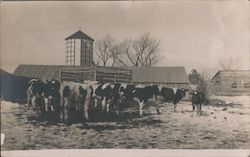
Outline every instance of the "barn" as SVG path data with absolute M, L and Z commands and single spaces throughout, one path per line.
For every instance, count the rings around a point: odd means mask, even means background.
M 143 84 L 147 85 L 154 84 L 161 85 L 166 87 L 189 88 L 189 81 L 184 67 L 108 67 L 96 66 L 88 67 L 80 66 L 46 65 L 19 65 L 14 72 L 15 75 L 20 76 L 45 80 L 49 80 L 54 79 L 61 81 L 67 81 L 84 82 L 84 80 L 94 80 L 102 82 L 124 82 L 134 84 Z
M 111 67 L 95 66 L 93 63 L 93 44 L 94 40 L 91 37 L 79 30 L 65 39 L 66 41 L 65 65 L 29 65 L 25 64 L 19 65 L 16 69 L 14 73 L 15 75 L 20 76 L 31 78 L 43 79 L 47 80 L 54 79 L 61 81 L 68 81 L 83 82 L 86 80 L 94 80 L 102 82 L 123 82 L 135 84 L 141 83 L 142 84 L 160 84 L 167 87 L 189 88 L 189 80 L 186 73 L 184 66 L 174 67 L 118 67 L 120 66 Z
M 218 71 L 208 84 L 208 88 L 210 95 L 225 96 L 233 96 L 246 95 L 250 95 L 250 70 L 220 70 L 222 71 Z

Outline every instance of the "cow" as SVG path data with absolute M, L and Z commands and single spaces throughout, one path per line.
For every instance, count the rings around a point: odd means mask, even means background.
M 185 97 L 186 93 L 188 90 L 183 88 L 179 89 L 175 88 L 162 87 L 161 92 L 161 94 L 164 100 L 164 102 L 169 102 L 173 103 L 174 107 L 174 112 L 176 112 L 177 103 L 183 98 Z
M 98 100 L 101 101 L 101 105 L 102 111 L 109 113 L 112 105 L 117 115 L 119 114 L 120 96 L 120 83 L 97 83 L 97 84 L 93 86 L 94 94 L 93 92 L 93 97 L 95 101 L 95 108 L 97 108 L 98 104 Z
M 28 82 L 29 84 L 29 86 L 26 92 L 27 100 L 27 104 L 29 109 L 32 106 L 36 108 L 37 110 L 38 106 L 42 112 L 42 107 L 44 103 L 42 95 L 43 89 L 43 85 L 42 81 L 36 79 L 32 79 Z
M 49 81 L 45 80 L 41 82 L 43 82 L 43 86 L 41 87 L 43 87 L 42 94 L 44 99 L 45 107 L 45 112 L 58 110 L 58 108 L 60 105 L 60 95 L 59 91 L 60 87 L 60 82 L 56 80 L 53 79 Z
M 197 106 L 197 115 L 201 115 L 201 106 L 204 102 L 205 104 L 205 98 L 204 94 L 198 91 L 193 91 L 195 92 L 190 92 L 190 93 L 192 96 L 191 100 L 192 104 L 193 112 L 195 111 L 195 106 Z
M 150 98 L 154 98 L 154 102 L 156 101 L 156 97 L 161 94 L 157 86 L 156 85 L 152 86 L 147 86 L 139 84 L 140 85 L 129 85 L 123 86 L 121 87 L 121 91 L 123 99 L 123 100 L 128 101 L 132 100 L 138 103 L 139 109 L 139 114 L 142 118 L 142 115 L 144 104 L 148 102 Z M 159 107 L 157 103 L 154 103 L 158 114 L 160 114 L 159 109 Z
M 90 85 L 81 83 L 71 82 L 62 82 L 60 86 L 60 95 L 61 99 L 60 104 L 60 121 L 68 123 L 68 114 L 70 107 L 76 107 L 74 108 L 78 110 L 78 109 L 83 108 L 83 111 L 85 119 L 87 120 L 89 119 L 88 112 L 89 107 L 90 107 L 92 95 L 93 95 L 93 89 Z

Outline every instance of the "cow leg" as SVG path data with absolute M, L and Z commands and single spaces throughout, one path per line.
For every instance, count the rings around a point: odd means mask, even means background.
M 176 112 L 176 110 L 177 104 L 174 104 L 174 112 Z
M 202 104 L 200 104 L 200 117 L 202 113 Z
M 117 104 L 114 104 L 114 108 L 115 108 L 116 115 L 119 115 L 119 112 L 120 102 L 117 102 Z
M 84 116 L 86 119 L 87 121 L 89 118 L 88 113 L 88 109 L 91 102 L 91 99 L 86 99 L 84 105 Z
M 53 113 L 54 109 L 54 105 L 53 107 L 54 103 L 54 99 L 53 98 L 49 98 L 49 107 L 50 111 L 52 111 Z
M 67 124 L 68 120 L 68 113 L 69 103 L 69 99 L 65 98 L 64 103 L 65 101 L 63 108 L 64 116 L 64 120 Z
M 104 97 L 102 101 L 102 111 L 105 111 L 106 101 L 106 97 Z
M 110 103 L 112 102 L 108 101 L 106 107 L 106 112 L 109 113 L 110 111 Z
M 160 114 L 159 107 L 158 103 L 157 105 L 156 103 L 156 109 L 158 116 Z
M 27 103 L 28 109 L 29 109 L 31 102 L 31 100 L 29 96 L 27 99 Z
M 192 104 L 193 112 L 195 111 L 195 104 Z
M 76 112 L 79 111 L 79 102 L 76 102 L 75 107 Z
M 158 116 L 160 114 L 159 107 L 157 100 L 157 96 L 154 95 L 154 101 L 156 109 Z
M 139 114 L 141 118 L 142 116 L 142 111 L 144 104 L 144 102 L 143 101 L 139 101 Z
M 60 107 L 60 121 L 63 122 L 64 116 L 64 112 L 63 107 L 64 109 L 64 102 L 65 104 L 64 99 L 65 98 L 61 98 Z
M 199 115 L 200 117 L 201 113 L 201 104 L 198 104 L 197 109 L 197 115 Z
M 31 98 L 31 106 L 33 110 L 35 105 L 36 107 L 36 97 L 35 96 Z
M 48 98 L 44 98 L 45 108 L 45 112 L 48 112 L 49 104 L 49 99 Z
M 94 98 L 94 107 L 97 108 L 98 103 L 98 99 L 96 98 Z
M 193 104 L 192 102 L 192 108 L 193 108 L 191 117 L 194 117 L 195 113 L 195 106 L 197 108 L 196 104 Z

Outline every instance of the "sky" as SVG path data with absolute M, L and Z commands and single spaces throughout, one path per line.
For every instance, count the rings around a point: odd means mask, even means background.
M 226 59 L 233 58 L 239 69 L 249 69 L 249 47 L 249 4 L 248 0 L 236 1 L 199 1 L 141 1 L 137 2 L 133 1 L 112 1 L 78 2 L 80 1 L 70 2 L 4 2 L 1 3 L 1 21 L 0 25 L 1 33 L 1 68 L 12 73 L 19 64 L 34 64 L 65 65 L 65 38 L 77 31 L 80 30 L 92 37 L 95 41 L 107 35 L 113 36 L 116 40 L 121 41 L 128 38 L 137 38 L 148 31 L 155 38 L 160 40 L 160 53 L 162 58 L 156 66 L 185 66 L 187 72 L 194 68 L 200 71 L 208 71 L 218 69 L 219 62 Z

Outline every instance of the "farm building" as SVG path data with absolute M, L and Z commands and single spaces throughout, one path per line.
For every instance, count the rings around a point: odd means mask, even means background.
M 71 81 L 82 82 L 85 80 L 96 80 L 102 82 L 123 82 L 135 84 L 139 83 L 148 85 L 151 84 L 160 84 L 167 87 L 189 88 L 189 81 L 184 67 L 103 67 L 99 66 L 95 67 L 95 66 L 90 67 L 78 66 L 67 66 L 45 65 L 19 65 L 15 70 L 14 74 L 18 76 L 22 76 L 30 78 L 44 79 L 46 80 L 55 79 L 61 81 Z
M 208 88 L 210 95 L 227 96 L 247 95 L 250 95 L 250 70 L 221 70 L 223 71 L 218 71 L 212 79 L 208 84 Z
M 153 84 L 160 84 L 164 86 L 182 88 L 189 88 L 189 81 L 184 67 L 117 67 L 109 67 L 95 66 L 93 63 L 93 45 L 94 39 L 87 35 L 81 31 L 79 31 L 66 38 L 66 44 L 65 65 L 19 65 L 15 70 L 14 74 L 18 76 L 22 76 L 30 78 L 45 79 L 47 80 L 54 79 L 61 81 L 70 81 L 83 82 L 86 80 L 96 80 L 102 82 L 125 82 L 130 83 Z

